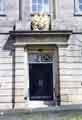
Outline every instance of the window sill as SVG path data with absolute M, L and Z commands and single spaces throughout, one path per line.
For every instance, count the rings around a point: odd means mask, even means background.
M 37 14 L 38 15 L 40 15 L 40 13 L 31 13 L 30 16 L 33 16 Z M 50 16 L 50 14 L 46 14 L 49 16 Z M 42 15 L 45 14 L 44 12 Z
M 82 14 L 74 14 L 75 17 L 82 17 Z
M 5 17 L 7 15 L 5 14 L 0 14 L 0 17 Z

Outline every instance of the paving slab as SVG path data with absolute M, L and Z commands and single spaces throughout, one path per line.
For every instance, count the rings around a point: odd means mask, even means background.
M 0 120 L 82 120 L 82 111 L 81 110 L 75 111 L 77 110 L 73 111 L 75 110 L 71 111 L 73 110 L 69 111 L 56 111 L 58 112 L 54 111 L 49 112 L 51 111 L 48 112 L 48 111 L 37 112 L 39 111 L 35 112 L 26 113 L 24 112 L 15 112 L 11 113 L 13 112 L 5 113 L 1 114 L 0 116 Z

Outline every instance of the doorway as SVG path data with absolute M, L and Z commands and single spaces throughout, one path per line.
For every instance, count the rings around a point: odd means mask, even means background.
M 57 96 L 56 92 L 57 94 L 59 89 L 58 87 L 57 74 L 58 76 L 57 69 L 58 71 L 57 64 L 58 63 L 57 60 L 58 60 L 57 55 L 58 57 L 57 52 L 57 48 L 51 47 L 39 46 L 39 49 L 36 45 L 36 48 L 35 46 L 31 47 L 29 46 L 25 55 L 27 66 L 26 65 L 25 63 L 26 70 L 27 72 L 26 71 L 26 76 L 27 80 L 25 84 L 28 87 L 25 87 L 26 89 L 27 103 L 29 107 L 41 107 L 46 105 L 50 105 L 52 104 L 56 105 L 56 100 Z
M 29 52 L 28 56 L 29 66 L 29 99 L 31 100 L 35 100 L 46 101 L 53 100 L 53 52 L 48 49 L 40 49 L 38 50 Z

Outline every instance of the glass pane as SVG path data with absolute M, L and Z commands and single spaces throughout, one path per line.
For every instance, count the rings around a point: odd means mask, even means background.
M 40 62 L 41 61 L 41 57 L 37 54 L 30 54 L 29 57 L 29 63 L 36 62 Z
M 41 13 L 42 11 L 42 5 L 38 5 L 38 12 Z
M 43 8 L 45 13 L 48 13 L 48 5 L 46 3 Z
M 32 12 L 36 13 L 37 11 L 37 6 L 36 5 L 32 5 Z
M 44 0 L 44 4 L 48 4 L 48 0 Z
M 82 0 L 79 0 L 80 3 L 82 3 Z
M 41 58 L 41 61 L 44 62 L 52 62 L 52 56 L 48 54 L 43 54 Z
M 44 7 L 44 12 L 48 13 L 48 0 L 44 0 L 44 4 L 43 9 Z
M 36 55 L 29 55 L 29 62 L 34 62 L 36 59 Z
M 37 3 L 39 1 L 37 0 L 32 0 L 32 3 Z
M 38 3 L 42 4 L 42 0 L 38 0 Z
M 4 8 L 4 0 L 0 0 L 0 10 L 2 10 L 3 12 Z
M 80 10 L 82 11 L 82 5 L 79 5 Z

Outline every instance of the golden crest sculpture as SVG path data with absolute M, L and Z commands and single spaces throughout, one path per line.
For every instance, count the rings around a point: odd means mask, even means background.
M 31 22 L 32 28 L 32 30 L 35 31 L 45 31 L 49 30 L 50 26 L 50 16 L 47 15 L 49 14 L 34 14 L 32 18 L 32 24 Z

